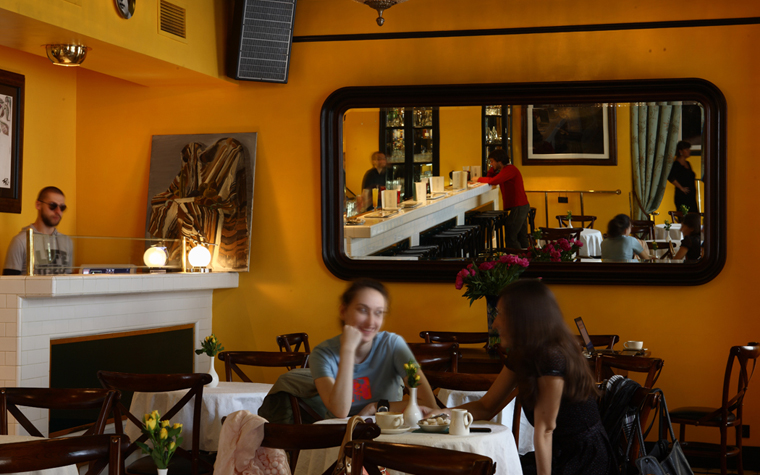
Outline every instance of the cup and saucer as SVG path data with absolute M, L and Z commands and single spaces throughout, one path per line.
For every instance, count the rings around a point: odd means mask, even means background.
M 382 434 L 399 434 L 407 432 L 413 428 L 408 425 L 404 425 L 404 417 L 402 413 L 386 412 L 380 412 L 375 414 L 375 419 L 376 423 L 380 428 Z

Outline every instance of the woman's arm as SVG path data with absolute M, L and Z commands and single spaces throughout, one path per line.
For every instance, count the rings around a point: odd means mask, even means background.
M 513 396 L 512 393 L 516 386 L 516 374 L 508 368 L 504 367 L 492 385 L 484 396 L 480 399 L 457 407 L 469 411 L 473 416 L 473 420 L 490 420 L 504 408 L 511 400 Z M 450 413 L 449 409 L 441 412 Z
M 334 415 L 339 418 L 348 417 L 351 408 L 353 397 L 353 372 L 356 350 L 361 340 L 361 332 L 355 327 L 345 325 L 341 337 L 341 342 L 337 376 L 333 378 L 328 376 L 319 378 L 314 381 L 318 392 L 326 408 Z
M 648 246 L 644 241 L 637 239 L 639 238 L 633 238 L 638 242 L 641 247 L 641 251 L 639 252 L 639 256 L 643 259 L 650 259 L 652 258 L 649 252 Z
M 430 385 L 421 369 L 419 369 L 418 374 L 420 375 L 420 379 L 418 387 L 418 404 L 432 408 L 437 408 L 437 403 L 433 391 Z
M 690 190 L 688 187 L 685 187 L 680 184 L 677 180 L 672 180 L 671 183 L 678 189 L 685 194 L 689 194 Z
M 538 396 L 534 410 L 534 441 L 537 475 L 551 475 L 552 469 L 552 448 L 553 432 L 556 426 L 556 421 L 560 406 L 564 387 L 564 378 L 557 376 L 543 376 L 538 379 Z
M 678 251 L 674 257 L 674 259 L 684 259 L 689 250 L 686 246 L 682 243 Z
M 423 414 L 423 417 L 427 417 L 431 413 L 444 412 L 442 411 L 437 411 L 438 407 L 433 391 L 421 370 L 417 371 L 421 377 L 419 382 L 418 391 L 418 403 Z M 389 412 L 403 412 L 408 404 L 408 401 L 389 401 Z M 365 416 L 374 415 L 377 410 L 377 403 L 373 402 L 363 408 L 358 415 Z

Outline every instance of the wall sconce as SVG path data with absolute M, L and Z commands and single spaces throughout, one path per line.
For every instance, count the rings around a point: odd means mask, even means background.
M 47 44 L 45 45 L 47 56 L 54 65 L 70 67 L 74 66 L 78 66 L 82 64 L 86 57 L 87 53 L 90 48 L 83 45 L 67 44 Z
M 211 261 L 211 254 L 210 252 L 203 243 L 199 243 L 188 252 L 188 260 L 193 272 L 195 271 L 205 273 L 209 272 L 208 266 Z
M 384 24 L 383 11 L 397 4 L 405 2 L 407 0 L 353 0 L 366 5 L 372 8 L 377 10 L 379 15 L 376 20 L 378 25 L 381 26 Z
M 167 259 L 167 251 L 166 247 L 153 245 L 146 250 L 143 256 L 144 264 L 149 267 L 151 273 L 165 273 L 166 269 L 154 269 L 156 268 L 165 266 Z

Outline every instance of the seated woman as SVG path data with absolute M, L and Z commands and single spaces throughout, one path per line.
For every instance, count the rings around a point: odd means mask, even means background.
M 502 347 L 509 349 L 506 365 L 482 399 L 460 406 L 470 412 L 475 420 L 488 420 L 501 411 L 509 401 L 510 392 L 516 387 L 527 418 L 534 427 L 534 451 L 520 458 L 524 474 L 602 475 L 617 474 L 617 468 L 609 441 L 602 425 L 597 405 L 597 394 L 593 377 L 588 363 L 579 350 L 577 342 L 566 325 L 558 305 L 551 291 L 538 280 L 519 280 L 502 290 L 497 307 L 498 311 L 494 326 L 499 333 Z
M 328 410 L 334 417 L 341 418 L 351 415 L 373 415 L 380 406 L 386 406 L 391 412 L 403 412 L 407 403 L 402 401 L 402 381 L 406 373 L 403 365 L 415 358 L 405 342 L 399 335 L 387 332 L 380 332 L 388 306 L 388 293 L 382 283 L 369 279 L 362 279 L 353 282 L 341 297 L 340 314 L 343 330 L 342 334 L 321 343 L 312 352 L 310 358 L 311 371 L 318 392 Z M 433 392 L 422 371 L 418 371 L 420 382 L 418 393 L 420 406 L 436 407 Z
M 634 237 L 630 236 L 631 228 L 631 220 L 626 214 L 617 214 L 608 224 L 607 238 L 601 243 L 602 259 L 620 261 L 633 259 L 637 256 L 644 259 L 651 259 L 647 246 L 640 240 Z
M 701 218 L 699 214 L 695 213 L 688 213 L 683 218 L 681 224 L 681 230 L 683 237 L 679 251 L 675 254 L 675 259 L 698 260 L 701 256 L 702 249 L 701 242 Z

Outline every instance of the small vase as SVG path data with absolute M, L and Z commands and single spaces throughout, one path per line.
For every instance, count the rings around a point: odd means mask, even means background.
M 570 220 L 568 220 L 568 226 L 566 227 L 570 228 L 573 228 L 572 221 Z
M 157 468 L 158 475 L 167 475 L 168 473 L 168 468 L 163 469 L 159 468 Z
M 208 372 L 212 377 L 212 381 L 208 384 L 204 387 L 213 388 L 217 386 L 219 382 L 219 378 L 215 370 L 214 363 L 215 357 L 209 357 L 210 362 L 210 366 Z
M 487 348 L 490 352 L 495 351 L 500 342 L 500 338 L 498 332 L 493 328 L 493 324 L 498 312 L 497 307 L 499 296 L 490 296 L 485 296 L 487 309 L 487 323 L 489 336 L 488 340 Z
M 420 419 L 422 419 L 422 414 L 418 405 L 417 400 L 417 388 L 408 388 L 409 392 L 409 401 L 403 413 L 404 417 L 404 424 L 411 427 L 417 426 Z

